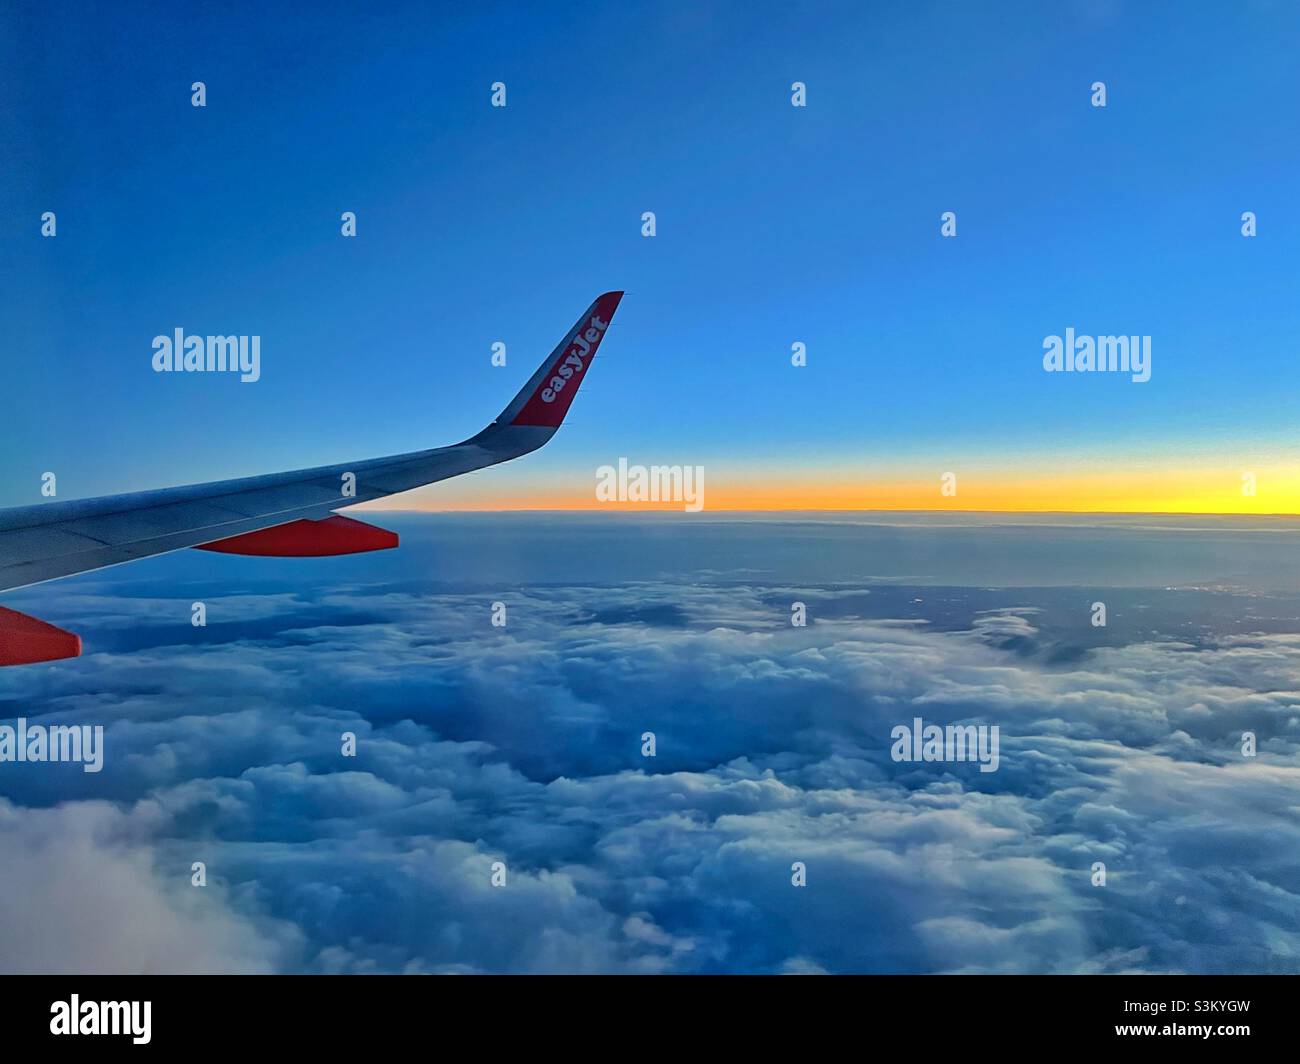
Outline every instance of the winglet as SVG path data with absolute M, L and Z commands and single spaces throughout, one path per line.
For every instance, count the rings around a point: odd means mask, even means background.
M 557 428 L 562 422 L 607 330 L 624 292 L 610 291 L 597 298 L 497 420 L 498 424 Z

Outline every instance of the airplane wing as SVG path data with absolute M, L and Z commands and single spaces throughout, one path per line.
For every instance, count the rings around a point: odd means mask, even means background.
M 604 336 L 623 293 L 614 290 L 598 297 L 499 416 L 475 436 L 450 446 L 392 456 L 276 474 L 82 500 L 57 502 L 0 510 L 0 592 L 187 547 L 250 555 L 315 556 L 351 553 L 397 546 L 396 534 L 335 514 L 334 510 L 430 484 L 522 456 L 546 444 L 561 424 Z M 0 606 L 0 666 L 74 656 L 80 652 L 80 638 L 44 622 Z

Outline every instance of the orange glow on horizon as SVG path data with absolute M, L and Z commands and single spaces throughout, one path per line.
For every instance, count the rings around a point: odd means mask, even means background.
M 901 511 L 1177 513 L 1196 514 L 1300 514 L 1300 475 L 1295 466 L 1271 465 L 1254 467 L 1255 495 L 1243 492 L 1243 470 L 1223 467 L 1186 472 L 1157 467 L 1111 473 L 1092 470 L 1060 475 L 1014 475 L 982 469 L 963 474 L 958 467 L 956 496 L 942 496 L 938 472 L 929 480 L 863 476 L 858 482 L 820 472 L 806 476 L 721 473 L 705 478 L 703 512 L 738 511 Z M 364 506 L 369 509 L 428 511 L 615 511 L 682 512 L 684 503 L 598 502 L 592 484 L 580 485 L 568 477 L 553 477 L 544 482 L 520 478 L 510 485 L 482 481 L 462 486 L 449 482 Z

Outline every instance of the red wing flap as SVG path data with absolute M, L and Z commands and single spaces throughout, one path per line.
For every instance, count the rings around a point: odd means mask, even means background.
M 309 557 L 333 556 L 394 548 L 400 543 L 396 533 L 339 515 L 320 520 L 302 519 L 201 545 L 195 549 L 248 556 Z
M 29 664 L 80 656 L 82 647 L 80 636 L 9 608 L 0 607 L 0 666 Z

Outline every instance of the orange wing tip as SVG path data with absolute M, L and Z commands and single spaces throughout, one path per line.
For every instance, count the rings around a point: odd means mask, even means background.
M 79 636 L 33 617 L 11 609 L 0 607 L 0 666 L 21 665 L 76 657 L 81 654 L 82 644 Z
M 301 519 L 201 545 L 197 549 L 215 552 L 249 556 L 286 557 L 316 557 L 341 555 L 395 548 L 400 543 L 396 533 L 339 515 L 320 520 Z
M 513 425 L 559 428 L 610 324 L 623 295 L 623 291 L 610 291 L 598 297 L 587 316 L 581 319 L 567 339 L 558 357 L 550 364 L 550 371 L 537 386 L 533 394 L 512 421 Z

